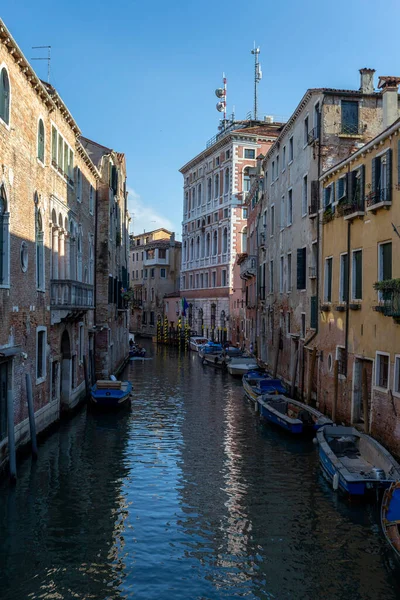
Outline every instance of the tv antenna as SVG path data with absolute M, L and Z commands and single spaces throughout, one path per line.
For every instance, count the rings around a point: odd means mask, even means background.
M 223 87 L 215 89 L 215 93 L 219 101 L 216 106 L 217 112 L 223 112 L 222 129 L 225 130 L 226 126 L 226 117 L 227 95 L 227 80 L 223 72 Z
M 47 49 L 47 57 L 32 57 L 31 60 L 46 60 L 47 62 L 47 82 L 50 83 L 50 72 L 51 52 L 51 46 L 49 45 L 47 46 L 35 46 L 31 48 L 34 49 Z
M 260 52 L 260 48 L 256 46 L 254 41 L 254 46 L 251 52 L 255 56 L 254 75 L 254 120 L 257 120 L 257 85 L 262 78 L 261 66 L 258 59 Z

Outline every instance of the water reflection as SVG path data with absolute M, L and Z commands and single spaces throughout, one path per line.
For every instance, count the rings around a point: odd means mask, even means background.
M 17 489 L 13 490 L 4 481 L 0 486 L 0 599 L 42 598 L 115 599 L 194 599 L 247 598 L 357 600 L 398 598 L 394 572 L 387 570 L 384 544 L 373 507 L 350 506 L 336 497 L 320 475 L 314 445 L 295 440 L 261 424 L 248 403 L 244 402 L 241 385 L 227 374 L 202 366 L 196 355 L 180 355 L 164 347 L 157 352 L 149 347 L 153 361 L 133 362 L 125 372 L 133 383 L 134 397 L 131 410 L 117 415 L 81 414 L 60 429 L 40 447 L 40 458 L 35 465 L 26 459 L 20 467 Z

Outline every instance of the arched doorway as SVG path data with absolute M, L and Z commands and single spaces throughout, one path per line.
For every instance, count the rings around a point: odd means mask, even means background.
M 65 330 L 62 335 L 61 342 L 61 368 L 60 387 L 60 391 L 61 405 L 68 405 L 70 396 L 71 388 L 71 355 L 70 338 L 67 330 Z

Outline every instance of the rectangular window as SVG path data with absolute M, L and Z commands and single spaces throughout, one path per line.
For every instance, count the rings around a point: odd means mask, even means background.
M 342 177 L 337 180 L 337 201 L 340 202 L 345 200 L 346 196 L 346 177 Z
M 150 313 L 150 326 L 154 326 L 155 322 L 154 316 L 154 312 L 152 310 Z
M 271 207 L 271 213 L 270 217 L 271 225 L 271 236 L 273 236 L 275 231 L 275 207 L 273 204 Z
M 309 120 L 308 116 L 307 116 L 304 121 L 304 146 L 307 146 L 308 142 L 309 128 Z
M 284 172 L 286 167 L 286 146 L 283 147 L 282 164 L 282 172 Z
M 275 180 L 275 161 L 272 161 L 272 174 L 271 185 Z
M 214 214 L 214 222 L 218 222 L 218 212 L 217 212 L 215 213 Z
M 161 268 L 160 271 L 160 277 L 162 278 L 166 278 L 166 270 L 165 268 Z
M 359 132 L 358 123 L 359 125 L 359 107 L 357 101 L 348 101 L 342 100 L 341 105 L 341 133 L 349 135 L 357 135 Z
M 333 273 L 332 269 L 333 265 L 333 259 L 334 258 L 330 257 L 325 259 L 325 263 L 324 286 L 324 301 L 328 302 L 332 302 L 332 279 Z
M 220 162 L 220 158 L 219 156 L 215 158 L 215 165 L 218 166 L 219 166 Z
M 207 271 L 205 274 L 205 278 L 204 287 L 207 288 L 209 287 L 209 275 Z
M 281 205 L 280 224 L 280 230 L 283 230 L 285 226 L 285 200 L 284 196 L 282 196 L 281 201 Z
M 292 254 L 288 252 L 287 259 L 287 287 L 289 293 L 292 289 Z
M 281 294 L 284 293 L 284 258 L 282 255 L 280 258 L 280 292 Z
M 73 185 L 73 171 L 74 165 L 73 152 L 71 148 L 69 151 L 68 171 L 69 184 Z
M 306 289 L 306 248 L 298 248 L 297 251 L 297 289 L 302 290 Z
M 200 288 L 202 289 L 204 286 L 204 275 L 202 272 L 200 275 Z
M 305 338 L 306 332 L 306 317 L 305 313 L 301 313 L 301 329 L 300 336 L 303 340 Z
M 225 154 L 225 158 L 227 161 L 230 157 L 230 150 L 226 150 Z
M 143 310 L 142 317 L 142 323 L 143 325 L 147 324 L 147 313 L 144 311 Z
M 249 159 L 255 159 L 255 150 L 253 149 L 247 149 L 247 147 L 244 151 L 244 158 Z
M 348 269 L 348 254 L 340 254 L 340 267 L 339 298 L 340 302 L 347 302 L 348 299 L 347 294 Z
M 214 270 L 211 275 L 211 287 L 214 288 L 216 287 L 216 273 Z
M 280 178 L 279 177 L 279 155 L 277 155 L 276 160 L 276 179 Z
M 136 271 L 136 279 L 140 278 L 139 277 L 138 273 L 140 272 L 137 270 Z
M 195 277 L 195 288 L 198 289 L 199 287 L 199 274 L 196 274 Z
M 227 274 L 226 270 L 222 270 L 222 286 L 226 286 L 227 284 Z
M 273 264 L 273 260 L 270 260 L 269 279 L 269 292 L 272 293 L 274 292 L 274 281 Z
M 83 363 L 84 351 L 84 328 L 83 324 L 80 324 L 79 327 L 79 362 L 82 363 Z
M 303 217 L 307 215 L 308 201 L 308 179 L 307 175 L 303 177 L 302 196 L 302 215 Z
M 247 219 L 248 215 L 248 210 L 247 208 L 243 208 L 243 219 Z
M 338 362 L 338 374 L 344 376 L 348 375 L 347 374 L 347 366 L 346 351 L 344 347 L 337 346 L 336 351 L 336 358 Z
M 332 206 L 332 184 L 330 185 L 324 189 L 324 194 L 323 199 L 324 209 L 328 209 L 327 208 Z
M 151 278 L 154 278 L 155 276 L 155 269 L 153 268 L 151 268 L 150 273 Z
M 378 352 L 376 353 L 375 372 L 375 384 L 376 386 L 384 389 L 388 389 L 389 375 L 389 356 L 390 355 Z
M 392 242 L 387 242 L 385 243 L 379 244 L 379 256 L 378 273 L 378 277 L 379 281 L 392 279 Z
M 228 208 L 225 208 L 224 211 L 224 218 L 228 218 Z
M 77 183 L 76 196 L 77 202 L 81 202 L 82 200 L 82 173 L 79 167 L 77 167 Z
M 362 250 L 355 250 L 352 254 L 352 300 L 362 300 Z
M 289 226 L 292 224 L 293 220 L 293 203 L 292 192 L 291 188 L 288 192 L 288 202 L 287 221 L 287 225 Z
M 159 259 L 166 259 L 166 249 L 164 248 L 165 249 L 160 248 L 159 250 L 158 248 L 158 255 Z
M 90 185 L 89 202 L 89 211 L 92 216 L 94 213 L 94 189 L 92 185 Z
M 61 135 L 59 133 L 58 135 L 58 153 L 57 162 L 59 169 L 63 170 L 63 139 Z
M 63 168 L 64 176 L 67 177 L 68 175 L 68 167 L 69 153 L 69 149 L 67 144 L 64 140 L 64 151 Z
M 189 289 L 193 289 L 193 276 L 191 273 L 189 276 Z
M 395 355 L 394 371 L 393 390 L 394 394 L 399 395 L 400 395 L 400 355 Z
M 292 162 L 294 158 L 294 149 L 293 138 L 292 136 L 289 140 L 289 162 Z
M 53 166 L 57 166 L 57 155 L 58 157 L 57 150 L 57 142 L 58 136 L 56 128 L 52 125 L 52 162 Z
M 37 344 L 36 353 L 36 379 L 41 381 L 45 380 L 46 376 L 46 328 L 42 327 L 38 327 L 36 335 L 37 336 L 36 340 Z
M 144 269 L 144 278 L 147 279 L 148 275 L 148 269 Z
M 184 274 L 182 277 L 182 289 L 186 289 L 186 277 Z

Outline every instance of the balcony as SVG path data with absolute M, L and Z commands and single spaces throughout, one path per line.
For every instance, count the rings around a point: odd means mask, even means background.
M 345 220 L 351 220 L 355 218 L 360 217 L 365 215 L 365 198 L 354 199 L 353 203 L 347 200 L 343 202 L 339 201 L 337 209 L 340 214 L 342 214 Z
M 93 285 L 70 280 L 51 280 L 51 292 L 50 305 L 53 310 L 61 310 L 74 311 L 89 310 L 94 308 L 94 290 Z
M 317 126 L 312 129 L 312 130 L 308 132 L 307 141 L 308 145 L 312 145 L 314 143 L 319 141 L 319 127 Z
M 166 258 L 155 258 L 149 259 L 145 258 L 143 262 L 143 263 L 145 267 L 149 267 L 161 265 L 161 266 L 169 264 L 168 263 Z
M 240 277 L 245 280 L 256 276 L 257 264 L 257 260 L 255 256 L 248 256 L 240 265 Z
M 366 125 L 358 124 L 346 123 L 342 122 L 341 126 L 341 130 L 338 137 L 362 137 L 364 134 L 366 129 Z
M 379 208 L 383 208 L 387 209 L 392 205 L 391 198 L 391 187 L 387 186 L 376 190 L 369 193 L 366 197 L 366 210 L 375 213 Z
M 400 279 L 396 279 L 392 280 L 387 280 L 376 282 L 373 287 L 379 292 L 379 304 L 373 308 L 378 312 L 380 312 L 385 316 L 392 317 L 396 322 L 400 322 Z

